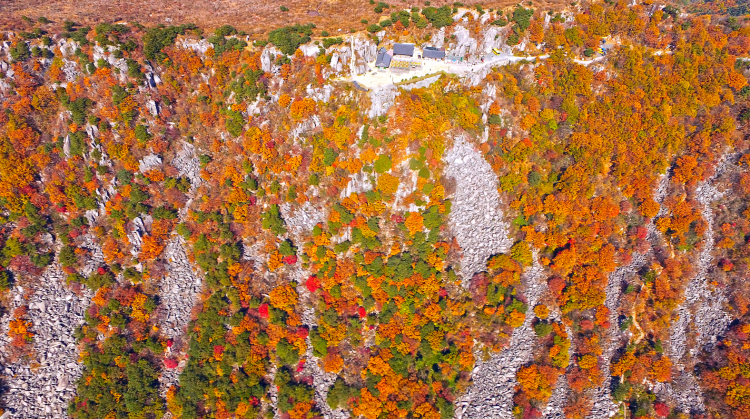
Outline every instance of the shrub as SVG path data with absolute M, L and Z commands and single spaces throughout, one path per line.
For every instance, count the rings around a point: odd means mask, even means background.
M 84 279 L 83 283 L 92 290 L 97 290 L 100 288 L 108 286 L 115 282 L 115 278 L 111 272 L 106 271 L 103 273 L 95 272 L 89 275 L 89 277 Z
M 488 124 L 493 125 L 502 125 L 503 121 L 501 117 L 498 115 L 490 115 L 488 119 Z
M 392 164 L 391 159 L 386 155 L 384 154 L 379 156 L 378 160 L 374 163 L 374 168 L 377 173 L 384 173 L 388 171 L 392 168 Z
M 262 213 L 262 224 L 263 228 L 269 230 L 278 235 L 286 234 L 286 230 L 284 221 L 280 215 L 280 211 L 278 205 L 272 204 L 267 212 Z
M 74 22 L 67 20 L 63 22 L 63 27 L 66 32 L 70 32 L 74 30 L 75 26 L 78 26 L 78 24 Z
M 299 360 L 299 354 L 295 346 L 291 344 L 286 338 L 280 340 L 276 347 L 276 354 L 281 362 L 286 365 L 295 365 Z
M 452 10 L 448 6 L 444 6 L 438 9 L 434 7 L 428 7 L 423 9 L 422 13 L 428 21 L 432 24 L 434 28 L 439 29 L 439 28 L 451 25 L 453 23 L 452 14 Z M 429 5 L 429 1 L 424 4 Z
M 134 283 L 138 283 L 142 281 L 142 274 L 137 270 L 133 267 L 129 267 L 124 270 L 123 275 L 124 278 Z
M 173 44 L 177 36 L 183 34 L 188 30 L 192 30 L 197 29 L 197 26 L 193 24 L 186 24 L 178 26 L 160 27 L 151 29 L 144 35 L 143 40 L 144 43 L 143 52 L 147 59 L 161 61 L 167 56 L 161 52 L 163 48 Z
M 387 9 L 391 7 L 387 4 L 383 2 L 379 2 L 375 8 L 374 9 L 375 13 L 379 13 L 378 14 L 382 13 L 384 9 Z
M 10 54 L 13 61 L 24 61 L 31 57 L 31 52 L 28 46 L 25 41 L 18 41 L 15 46 L 10 48 Z
M 621 331 L 623 331 L 628 330 L 628 329 L 633 323 L 633 318 L 631 317 L 627 317 L 622 320 L 620 325 L 619 327 Z
M 528 245 L 525 241 L 518 241 L 511 249 L 511 257 L 519 263 L 524 266 L 530 266 L 533 261 L 532 253 Z
M 543 178 L 542 176 L 539 172 L 535 171 L 531 171 L 528 176 L 528 182 L 530 186 L 535 187 L 539 186 L 542 182 Z
M 512 19 L 518 27 L 521 32 L 524 32 L 530 25 L 530 20 L 534 13 L 533 9 L 526 9 L 520 6 L 517 6 L 513 13 Z
M 177 218 L 177 211 L 171 208 L 162 206 L 163 207 L 158 207 L 154 209 L 152 214 L 153 218 L 158 220 L 163 219 L 173 220 Z
M 323 47 L 326 49 L 334 45 L 342 44 L 344 40 L 340 37 L 336 37 L 338 38 L 324 38 L 323 41 Z
M 543 338 L 547 336 L 551 333 L 553 328 L 551 324 L 544 322 L 540 322 L 534 325 L 534 330 L 536 334 L 539 338 Z
M 11 288 L 13 281 L 12 276 L 8 271 L 4 270 L 0 273 L 0 290 L 5 291 L 9 290 Z
M 355 392 L 358 393 L 355 387 L 349 385 L 342 379 L 338 377 L 329 391 L 327 397 L 327 403 L 332 409 L 345 408 L 350 397 L 355 396 Z
M 282 242 L 279 247 L 279 252 L 284 256 L 291 256 L 296 254 L 297 250 L 290 240 L 287 239 Z
M 247 45 L 247 43 L 236 38 L 230 38 L 228 39 L 225 37 L 237 34 L 237 30 L 233 27 L 229 25 L 224 25 L 216 30 L 214 35 L 208 38 L 208 42 L 212 43 L 215 55 L 220 55 L 227 51 L 234 50 L 243 50 Z
M 293 26 L 289 26 L 277 29 L 269 33 L 269 41 L 282 51 L 285 55 L 292 55 L 300 45 L 309 42 L 314 26 L 313 24 L 301 25 L 298 24 Z
M 63 267 L 71 267 L 77 264 L 77 258 L 75 254 L 74 248 L 68 245 L 63 247 L 60 251 L 58 258 L 60 263 Z
M 311 343 L 313 347 L 313 354 L 317 357 L 321 358 L 327 355 L 327 351 L 328 343 L 325 339 L 321 337 L 317 327 L 315 327 L 310 331 L 309 336 Z
M 135 129 L 135 136 L 138 141 L 142 143 L 145 143 L 151 139 L 152 137 L 148 132 L 147 127 L 143 125 L 137 125 Z

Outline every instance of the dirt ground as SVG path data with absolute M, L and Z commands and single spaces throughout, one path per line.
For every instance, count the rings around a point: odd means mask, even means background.
M 370 22 L 377 22 L 379 16 L 387 15 L 396 8 L 425 7 L 425 0 L 396 0 L 386 1 L 393 6 L 381 15 L 374 13 L 374 6 L 367 0 L 205 0 L 197 1 L 181 0 L 1 0 L 0 5 L 0 29 L 12 29 L 25 28 L 20 16 L 27 16 L 33 19 L 43 16 L 57 22 L 70 20 L 87 25 L 115 21 L 136 22 L 146 25 L 193 23 L 207 29 L 230 24 L 250 34 L 259 34 L 280 26 L 297 23 L 314 23 L 322 30 L 327 30 L 333 33 L 340 29 L 361 31 L 367 26 L 360 21 L 367 18 Z M 492 1 L 464 0 L 465 5 L 482 4 L 485 9 L 511 6 L 518 2 L 512 0 Z M 445 0 L 432 0 L 431 6 L 439 7 L 454 2 Z M 533 7 L 545 10 L 553 5 L 534 1 Z M 281 6 L 287 7 L 289 11 L 282 11 Z

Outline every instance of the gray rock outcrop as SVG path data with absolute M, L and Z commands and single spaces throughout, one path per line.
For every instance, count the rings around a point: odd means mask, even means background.
M 183 338 L 190 319 L 191 311 L 195 303 L 195 299 L 201 288 L 201 281 L 188 260 L 183 239 L 176 235 L 167 244 L 164 251 L 164 256 L 167 261 L 168 274 L 159 282 L 159 296 L 161 304 L 158 309 L 160 329 L 165 336 L 172 340 Z M 184 365 L 180 365 L 178 369 L 165 369 L 159 379 L 160 385 L 160 392 L 163 396 L 171 386 L 179 384 L 179 373 Z
M 481 272 L 484 268 L 487 258 L 494 254 L 507 252 L 512 244 L 512 240 L 508 238 L 509 226 L 503 219 L 500 197 L 497 188 L 498 180 L 490 165 L 479 152 L 463 138 L 456 138 L 453 147 L 443 157 L 447 165 L 445 172 L 446 177 L 455 179 L 456 185 L 452 200 L 452 208 L 449 218 L 449 226 L 463 252 L 460 271 L 464 286 L 476 272 Z
M 183 141 L 183 147 L 172 160 L 172 165 L 178 170 L 178 174 L 180 177 L 184 176 L 188 178 L 193 189 L 200 185 L 202 181 L 200 174 L 200 161 L 195 154 L 195 147 L 191 144 Z
M 368 116 L 371 118 L 386 115 L 391 107 L 394 105 L 396 96 L 399 94 L 395 86 L 391 85 L 377 90 L 374 89 L 370 91 L 371 106 L 368 112 Z
M 112 46 L 108 46 L 106 49 L 98 45 L 93 48 L 93 61 L 96 65 L 99 59 L 102 59 L 110 65 L 120 71 L 120 80 L 126 80 L 127 78 L 128 66 L 125 58 L 120 58 L 118 59 L 111 53 L 117 50 L 117 47 Z
M 329 103 L 327 102 L 329 101 L 334 88 L 329 84 L 325 84 L 324 86 L 320 87 L 313 88 L 311 84 L 306 87 L 306 94 L 317 102 Z
M 28 316 L 33 325 L 32 330 L 35 335 L 33 345 L 37 365 L 33 366 L 21 362 L 6 363 L 4 358 L 3 378 L 6 382 L 7 390 L 2 397 L 3 406 L 7 406 L 12 418 L 67 418 L 66 410 L 69 402 L 76 394 L 76 382 L 83 372 L 83 366 L 78 362 L 79 358 L 74 332 L 77 327 L 84 323 L 84 313 L 89 305 L 90 295 L 87 291 L 80 297 L 65 287 L 65 275 L 57 265 L 53 265 L 44 272 L 28 302 Z M 2 322 L 5 327 L 0 340 L 2 357 L 5 358 L 7 341 L 7 314 Z
M 147 109 L 152 116 L 157 116 L 160 112 L 160 108 L 158 103 L 153 100 L 147 100 L 146 105 Z M 153 80 L 153 76 L 151 76 L 147 81 L 147 82 L 152 83 L 155 88 L 156 83 Z
M 316 57 L 318 56 L 320 52 L 320 48 L 316 45 L 312 44 L 304 44 L 299 47 L 305 57 Z
M 700 390 L 694 391 L 699 386 L 691 368 L 685 365 L 703 349 L 708 350 L 715 344 L 717 336 L 723 334 L 731 322 L 731 316 L 723 309 L 727 298 L 718 290 L 712 290 L 707 283 L 713 263 L 713 253 L 715 246 L 714 216 L 711 204 L 722 197 L 723 193 L 714 186 L 714 182 L 731 166 L 731 160 L 738 156 L 725 156 L 718 164 L 713 176 L 699 184 L 695 192 L 696 199 L 701 206 L 701 213 L 706 225 L 702 247 L 697 258 L 696 274 L 689 282 L 685 291 L 685 301 L 677 308 L 678 320 L 671 326 L 668 352 L 679 374 L 671 387 L 679 409 L 686 413 L 706 411 Z M 688 351 L 688 334 L 694 335 L 690 338 L 695 340 L 695 347 Z
M 351 40 L 351 49 L 353 54 L 350 63 L 350 70 L 352 74 L 359 75 L 367 73 L 370 69 L 368 65 L 369 62 L 374 62 L 377 55 L 377 48 L 375 44 L 368 39 L 364 39 L 357 37 L 353 37 Z
M 145 173 L 151 170 L 157 169 L 161 166 L 162 162 L 161 157 L 155 154 L 150 154 L 141 159 L 139 163 L 139 169 L 141 173 Z
M 472 55 L 477 52 L 477 40 L 471 37 L 469 30 L 462 26 L 458 26 L 454 29 L 455 41 L 455 45 L 452 44 L 449 54 L 457 56 Z
M 445 29 L 444 27 L 439 29 L 439 31 L 432 35 L 431 40 L 430 38 L 429 46 L 431 46 L 440 49 L 438 48 L 443 48 L 445 39 Z
M 332 53 L 332 57 L 331 61 L 330 66 L 335 72 L 342 72 L 346 67 L 350 65 L 350 60 L 352 57 L 352 52 L 348 46 L 344 46 L 337 49 Z
M 518 369 L 525 364 L 532 360 L 537 337 L 531 325 L 534 318 L 533 308 L 539 300 L 546 287 L 543 269 L 535 254 L 534 265 L 526 270 L 522 276 L 522 283 L 525 287 L 524 295 L 526 296 L 528 307 L 524 323 L 513 331 L 509 346 L 500 353 L 492 356 L 487 362 L 481 361 L 481 355 L 477 354 L 475 358 L 480 359 L 472 372 L 472 385 L 463 396 L 456 401 L 456 419 L 475 419 L 494 418 L 513 419 L 513 397 L 517 383 L 516 376 Z
M 167 244 L 164 251 L 164 256 L 168 264 L 168 273 L 160 282 L 159 295 L 161 302 L 160 309 L 160 327 L 164 335 L 171 339 L 183 335 L 190 318 L 190 311 L 194 305 L 195 297 L 200 290 L 201 280 L 192 267 L 187 257 L 184 242 L 180 237 L 175 236 Z
M 178 44 L 183 48 L 187 49 L 191 49 L 197 53 L 204 54 L 205 56 L 206 51 L 212 46 L 208 41 L 204 39 L 198 40 L 185 38 Z
M 301 242 L 305 235 L 309 234 L 313 229 L 316 224 L 325 222 L 326 218 L 326 213 L 323 209 L 316 207 L 308 201 L 301 206 L 293 208 L 291 204 L 287 203 L 282 204 L 280 208 L 284 220 L 289 228 L 289 232 L 296 242 Z
M 440 79 L 441 75 L 437 75 L 435 76 L 429 77 L 419 81 L 412 83 L 399 86 L 405 90 L 411 90 L 417 88 L 422 88 L 427 87 L 434 83 Z
M 316 115 L 313 115 L 308 118 L 299 122 L 290 132 L 290 136 L 295 139 L 299 138 L 301 135 L 313 132 L 314 131 L 321 126 L 320 118 Z
M 276 57 L 281 54 L 281 51 L 272 46 L 266 46 L 261 54 L 260 61 L 261 59 L 261 69 L 265 72 L 272 73 L 276 73 L 280 70 L 280 66 L 275 65 Z
M 81 71 L 79 70 L 78 66 L 75 61 L 73 61 L 63 58 L 63 63 L 62 70 L 65 76 L 67 82 L 71 82 L 77 79 L 81 75 Z
M 371 62 L 375 61 L 377 54 L 377 47 L 374 42 L 368 39 L 364 38 L 357 37 L 353 37 L 351 40 L 351 47 L 355 55 L 361 57 L 367 62 Z

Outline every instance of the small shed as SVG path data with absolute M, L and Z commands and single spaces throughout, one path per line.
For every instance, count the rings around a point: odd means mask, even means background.
M 385 48 L 381 48 L 378 53 L 376 60 L 375 66 L 381 68 L 387 68 L 390 66 L 392 57 L 388 53 Z
M 395 56 L 405 56 L 412 57 L 414 54 L 414 44 L 406 44 L 396 43 L 393 48 L 393 52 Z
M 428 58 L 438 60 L 442 60 L 444 59 L 446 55 L 444 50 L 433 47 L 425 47 L 423 50 L 423 54 L 424 58 Z

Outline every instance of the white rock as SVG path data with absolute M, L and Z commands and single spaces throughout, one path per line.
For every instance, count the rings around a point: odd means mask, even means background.
M 153 116 L 157 116 L 160 112 L 159 105 L 153 100 L 149 100 L 146 104 L 148 110 L 151 114 Z M 152 79 L 151 78 L 153 84 L 153 77 Z M 152 85 L 155 86 L 155 83 Z
M 370 92 L 371 106 L 368 112 L 368 116 L 371 118 L 386 115 L 389 109 L 394 105 L 396 96 L 399 94 L 398 90 L 393 85 L 389 85 L 377 90 L 371 90 Z
M 318 56 L 320 52 L 320 48 L 316 45 L 312 44 L 304 44 L 299 47 L 299 49 L 303 52 L 304 56 L 309 57 L 314 57 Z
M 154 154 L 150 154 L 141 159 L 139 163 L 139 169 L 141 173 L 145 173 L 151 170 L 153 170 L 161 166 L 163 160 L 159 156 Z
M 447 166 L 445 172 L 446 177 L 455 179 L 456 184 L 455 193 L 451 199 L 452 207 L 449 219 L 449 225 L 464 253 L 461 264 L 460 272 L 465 285 L 476 272 L 484 271 L 486 258 L 494 254 L 508 252 L 513 242 L 508 238 L 509 224 L 503 220 L 500 198 L 497 188 L 498 180 L 490 165 L 474 147 L 463 138 L 456 138 L 453 147 L 443 156 Z
M 11 363 L 4 358 L 5 352 L 0 351 L 0 357 L 5 367 L 3 378 L 8 389 L 2 396 L 2 404 L 8 408 L 1 418 L 15 417 L 22 418 L 64 418 L 68 402 L 74 395 L 73 383 L 82 375 L 83 366 L 77 362 L 79 358 L 73 336 L 74 329 L 84 322 L 83 314 L 89 305 L 90 293 L 86 292 L 80 298 L 65 287 L 65 275 L 58 265 L 53 265 L 44 272 L 28 302 L 29 307 L 28 315 L 33 325 L 32 331 L 36 334 L 33 344 L 33 351 L 37 356 L 38 367 L 33 371 L 22 361 Z M 4 347 L 9 343 L 8 330 L 10 315 L 6 314 L 0 321 L 0 347 Z M 18 300 L 12 308 L 17 307 L 22 302 Z
M 326 84 L 322 87 L 314 88 L 309 83 L 306 90 L 307 95 L 316 101 L 321 102 L 328 103 L 329 100 L 333 91 L 333 86 Z

